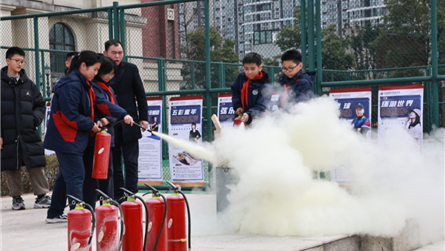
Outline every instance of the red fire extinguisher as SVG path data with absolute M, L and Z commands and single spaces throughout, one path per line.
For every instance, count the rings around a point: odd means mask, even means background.
M 168 228 L 164 227 L 167 213 L 167 206 L 165 197 L 161 194 L 160 194 L 158 190 L 148 184 L 144 184 L 152 191 L 152 198 L 151 198 L 145 202 L 150 213 L 149 218 L 149 224 L 147 230 L 147 246 L 145 251 L 167 251 L 167 229 Z M 143 194 L 145 195 L 149 193 Z
M 108 171 L 109 158 L 110 154 L 111 139 L 111 135 L 108 133 L 106 127 L 102 131 L 96 134 L 95 145 L 95 150 L 93 165 L 92 177 L 96 179 L 107 179 Z
M 148 227 L 148 220 L 149 216 L 148 209 L 143 199 L 130 191 L 126 189 L 121 187 L 120 189 L 126 192 L 123 194 L 127 197 L 127 201 L 124 202 L 120 205 L 122 209 L 122 214 L 125 218 L 124 227 L 125 229 L 122 241 L 122 251 L 136 251 L 140 250 L 145 251 L 146 247 L 147 239 L 147 234 L 143 235 L 143 229 L 142 206 L 143 204 L 146 212 L 145 219 L 145 229 L 149 228 Z M 139 199 L 141 202 L 135 200 Z
M 124 217 L 120 205 L 99 189 L 95 189 L 101 196 L 102 205 L 96 208 L 95 213 L 96 211 L 96 245 L 97 251 L 120 251 L 122 246 L 122 240 L 124 228 Z M 121 217 L 120 236 L 118 233 L 118 210 L 120 213 Z
M 187 251 L 187 240 L 188 240 L 188 250 L 191 250 L 191 223 L 190 210 L 188 202 L 186 198 L 179 185 L 175 185 L 169 181 L 166 182 L 174 189 L 174 193 L 167 197 L 167 204 L 169 209 L 167 212 L 167 241 L 168 251 Z M 187 207 L 188 225 L 188 239 L 187 239 L 186 226 L 186 209 Z
M 73 196 L 67 194 L 67 197 L 73 199 L 73 204 L 77 204 L 76 205 L 75 209 L 70 211 L 67 215 L 68 217 L 67 221 L 68 237 L 68 251 L 77 250 L 87 250 L 91 251 L 91 243 L 94 232 L 95 224 L 95 216 L 92 207 L 88 204 Z M 85 206 L 89 209 L 84 209 Z
M 246 123 L 242 121 L 241 116 L 239 116 L 235 118 L 234 121 L 234 126 L 236 127 L 241 125 L 242 122 L 245 127 Z

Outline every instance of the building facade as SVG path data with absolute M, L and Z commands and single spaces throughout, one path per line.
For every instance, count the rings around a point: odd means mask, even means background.
M 163 5 L 159 6 L 130 9 L 125 9 L 125 38 L 126 44 L 124 52 L 129 61 L 137 65 L 146 91 L 158 91 L 158 65 L 157 60 L 149 60 L 137 59 L 132 57 L 168 58 L 175 59 L 179 58 L 178 19 L 176 5 Z M 61 15 L 38 18 L 39 48 L 66 51 L 75 51 L 90 50 L 98 52 L 104 52 L 104 44 L 109 38 L 109 25 L 108 12 L 100 11 L 69 15 Z M 24 67 L 30 77 L 37 82 L 42 83 L 55 82 L 63 75 L 65 68 L 65 52 L 52 52 L 44 51 L 39 55 L 41 63 L 40 71 L 41 79 L 36 80 L 34 46 L 35 48 L 35 39 L 33 19 L 18 19 L 20 20 L 1 21 L 0 26 L 1 32 L 0 45 L 6 47 L 15 46 L 24 47 L 27 55 L 26 59 L 28 63 Z M 99 1 L 65 1 L 57 0 L 25 1 L 3 0 L 0 6 L 2 17 L 8 16 L 65 11 L 79 9 L 112 6 L 114 1 L 103 0 Z M 166 79 L 167 89 L 178 89 L 181 78 L 180 70 L 181 66 L 174 62 L 166 65 Z M 119 1 L 119 5 L 135 4 L 143 2 L 149 2 L 150 0 L 126 0 Z M 51 72 L 49 80 L 45 79 L 45 68 Z M 7 49 L 0 49 L 0 55 L 3 60 Z

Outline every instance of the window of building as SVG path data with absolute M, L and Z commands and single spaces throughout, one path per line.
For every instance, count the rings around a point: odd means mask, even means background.
M 69 52 L 75 51 L 75 47 L 74 38 L 72 33 L 69 27 L 62 23 L 56 23 L 51 29 L 49 35 L 49 39 L 50 49 L 71 51 Z M 65 65 L 66 53 L 54 53 L 50 52 L 51 71 L 54 73 L 63 73 L 66 67 Z

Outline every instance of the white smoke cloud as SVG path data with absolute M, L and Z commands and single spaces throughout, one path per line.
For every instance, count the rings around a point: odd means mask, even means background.
M 367 234 L 386 237 L 397 236 L 404 227 L 407 220 L 414 220 L 420 229 L 422 243 L 443 238 L 444 230 L 444 130 L 436 130 L 431 136 L 425 135 L 424 144 L 422 151 L 403 128 L 395 129 L 389 133 L 390 137 L 376 140 L 369 140 L 351 130 L 349 123 L 339 119 L 338 107 L 335 101 L 327 97 L 322 97 L 294 106 L 291 112 L 270 114 L 258 120 L 249 128 L 224 128 L 211 147 L 207 146 L 209 152 L 205 156 L 216 165 L 228 165 L 239 177 L 239 183 L 231 188 L 231 192 L 228 197 L 231 204 L 227 210 L 222 214 L 217 228 L 232 232 L 278 236 L 316 236 L 342 234 Z M 349 167 L 353 178 L 353 183 L 348 192 L 333 182 L 313 179 L 313 171 L 327 171 L 342 165 Z

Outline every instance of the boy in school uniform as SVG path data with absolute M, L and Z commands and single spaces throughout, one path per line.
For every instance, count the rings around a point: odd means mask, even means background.
M 297 103 L 309 100 L 311 98 L 314 96 L 312 89 L 312 81 L 310 76 L 303 70 L 302 57 L 301 52 L 295 49 L 287 50 L 281 57 L 283 74 L 279 81 L 281 85 L 284 89 L 283 93 L 280 98 L 279 106 L 282 108 L 286 108 Z
M 231 87 L 232 93 L 232 106 L 236 112 L 236 116 L 241 116 L 241 120 L 247 124 L 247 125 L 251 123 L 253 119 L 257 117 L 267 110 L 267 106 L 270 101 L 271 95 L 271 90 L 270 81 L 267 73 L 262 71 L 262 66 L 261 57 L 258 53 L 252 52 L 245 55 L 243 62 L 244 71 L 240 73 Z

